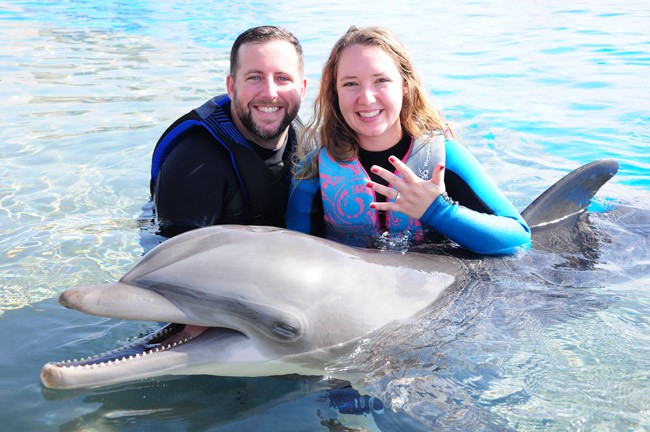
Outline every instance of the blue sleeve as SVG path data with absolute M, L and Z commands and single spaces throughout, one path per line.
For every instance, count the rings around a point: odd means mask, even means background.
M 287 210 L 285 216 L 285 222 L 287 228 L 309 234 L 312 233 L 312 222 L 313 205 L 316 194 L 320 189 L 320 183 L 318 177 L 307 179 L 308 180 L 292 178 L 289 194 Z
M 492 214 L 475 211 L 439 196 L 430 206 L 420 220 L 423 225 L 434 229 L 466 249 L 477 253 L 489 255 L 499 255 L 514 254 L 519 250 L 529 248 L 531 243 L 530 230 L 522 216 L 499 189 L 469 150 L 456 141 L 450 140 L 446 142 L 446 170 L 451 170 L 463 179 L 481 201 L 491 210 Z

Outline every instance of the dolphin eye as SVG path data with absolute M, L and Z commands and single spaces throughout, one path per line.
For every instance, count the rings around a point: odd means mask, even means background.
M 298 330 L 294 327 L 288 324 L 284 323 L 278 323 L 273 327 L 273 332 L 284 339 L 295 339 L 298 335 Z

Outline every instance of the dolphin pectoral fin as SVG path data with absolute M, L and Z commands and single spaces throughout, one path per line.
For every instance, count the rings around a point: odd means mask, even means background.
M 580 214 L 584 212 L 599 189 L 617 173 L 619 165 L 614 159 L 602 159 L 584 165 L 569 173 L 553 185 L 532 202 L 521 214 L 532 229 L 560 223 L 574 222 Z
M 189 324 L 187 315 L 170 301 L 161 295 L 151 290 L 123 283 L 119 282 L 104 285 L 76 287 L 64 291 L 59 297 L 59 303 L 68 308 L 80 311 L 87 314 L 105 317 L 131 320 L 148 321 L 181 322 Z

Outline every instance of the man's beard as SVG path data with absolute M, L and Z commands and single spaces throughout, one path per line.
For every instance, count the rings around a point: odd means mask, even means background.
M 287 110 L 284 117 L 278 126 L 278 127 L 272 130 L 266 130 L 254 121 L 251 110 L 241 104 L 236 98 L 236 94 L 234 94 L 233 101 L 235 111 L 241 122 L 251 135 L 263 141 L 269 141 L 277 138 L 281 136 L 293 120 L 297 115 L 299 107 L 295 107 L 290 111 Z

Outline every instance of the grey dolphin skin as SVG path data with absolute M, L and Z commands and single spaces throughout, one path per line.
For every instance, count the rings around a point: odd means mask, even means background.
M 280 228 L 231 226 L 204 227 L 175 237 L 154 248 L 118 282 L 96 286 L 72 288 L 62 293 L 59 300 L 62 305 L 88 314 L 121 319 L 171 323 L 159 331 L 113 351 L 78 361 L 54 362 L 45 364 L 40 375 L 45 387 L 58 389 L 89 388 L 166 375 L 268 376 L 288 374 L 327 375 L 327 362 L 341 355 L 341 349 L 390 322 L 409 318 L 435 301 L 444 291 L 465 284 L 463 259 L 447 254 L 404 253 L 355 248 Z M 614 160 L 599 160 L 573 171 L 539 197 L 522 213 L 534 231 L 547 232 L 555 227 L 572 223 L 585 211 L 594 195 L 619 169 Z

